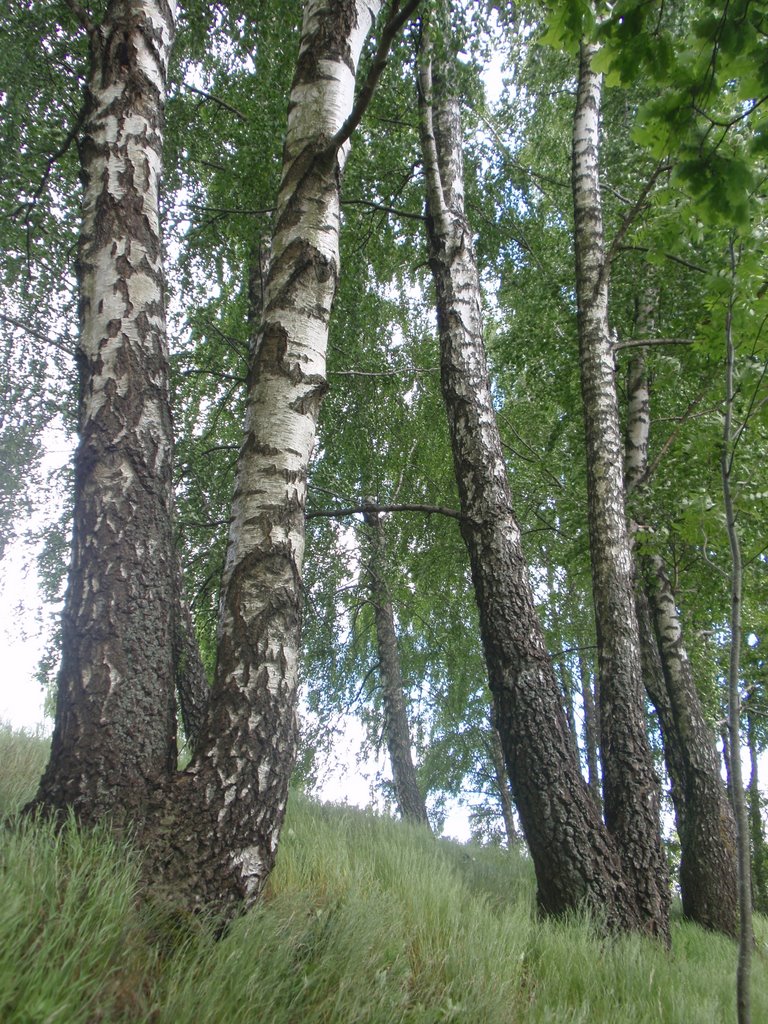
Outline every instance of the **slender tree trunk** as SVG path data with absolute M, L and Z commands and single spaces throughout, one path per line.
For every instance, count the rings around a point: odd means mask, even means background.
M 586 753 L 588 780 L 588 784 L 597 805 L 602 810 L 602 790 L 601 775 L 599 765 L 599 727 L 596 713 L 591 676 L 588 663 L 583 654 L 579 653 L 579 667 L 584 720 L 584 741 Z
M 640 577 L 636 585 L 636 599 L 644 651 L 643 672 L 646 690 L 659 716 L 681 847 L 680 885 L 684 915 L 704 927 L 736 936 L 738 915 L 735 827 L 732 810 L 721 778 L 714 734 L 706 721 L 683 640 L 683 632 L 672 586 L 661 554 L 637 554 Z M 625 485 L 628 494 L 641 495 L 648 470 L 648 451 L 651 417 L 650 396 L 645 349 L 641 347 L 631 361 L 628 376 L 628 416 L 625 455 Z M 651 288 L 639 303 L 636 334 L 652 334 L 657 291 Z
M 657 714 L 662 740 L 666 769 L 670 784 L 670 795 L 673 805 L 678 836 L 685 834 L 686 791 L 685 782 L 685 760 L 680 744 L 672 707 L 666 685 L 659 647 L 648 597 L 642 581 L 638 581 L 636 592 L 636 604 L 641 644 L 641 658 L 643 678 L 647 695 Z
M 563 704 L 572 744 L 577 761 L 580 761 L 580 754 L 576 724 L 573 695 L 573 685 L 570 670 L 564 656 L 556 661 L 554 666 L 556 675 L 560 682 Z M 561 627 L 560 611 L 557 602 L 553 602 L 550 606 L 550 626 L 554 636 L 560 638 L 563 634 Z M 551 594 L 555 594 L 554 579 L 550 566 L 548 568 L 548 585 Z
M 462 533 L 469 552 L 480 617 L 480 627 L 506 763 L 522 826 L 536 870 L 540 907 L 552 915 L 587 905 L 598 912 L 612 929 L 632 929 L 640 927 L 639 911 L 611 840 L 603 826 L 573 752 L 558 687 L 546 649 L 521 548 L 494 411 L 482 337 L 480 286 L 464 204 L 461 125 L 457 98 L 443 91 L 433 101 L 431 63 L 427 46 L 423 47 L 419 72 L 422 138 L 427 191 L 430 262 L 435 282 L 441 353 L 441 373 L 462 514 Z
M 734 817 L 719 770 L 719 758 L 712 732 L 705 718 L 683 642 L 681 625 L 672 588 L 661 556 L 655 555 L 643 560 L 645 571 L 653 572 L 649 593 L 668 696 L 672 710 L 677 746 L 682 756 L 685 812 L 680 826 L 681 856 L 680 879 L 684 915 L 705 927 L 736 936 L 738 916 L 738 893 L 736 863 L 736 841 Z
M 573 137 L 573 175 L 576 269 L 581 375 L 586 437 L 589 532 L 597 635 L 605 814 L 608 828 L 615 837 L 624 868 L 633 885 L 645 928 L 668 941 L 670 897 L 666 858 L 661 840 L 659 788 L 646 735 L 638 627 L 634 602 L 632 562 L 625 516 L 621 443 L 611 334 L 608 319 L 608 266 L 604 250 L 599 171 L 599 125 L 601 78 L 590 68 L 594 47 L 582 44 Z
M 192 898 L 221 908 L 247 906 L 258 898 L 274 861 L 297 744 L 296 696 L 301 616 L 301 582 L 307 473 L 321 399 L 326 389 L 325 362 L 330 312 L 338 281 L 340 182 L 349 146 L 335 141 L 353 109 L 356 69 L 361 50 L 381 5 L 381 0 L 307 0 L 299 56 L 291 92 L 282 179 L 278 198 L 269 269 L 265 284 L 262 328 L 255 343 L 248 387 L 245 435 L 238 462 L 222 588 L 216 675 L 207 718 L 192 765 L 171 786 L 149 845 L 165 880 Z
M 159 208 L 167 66 L 175 28 L 175 4 L 159 0 L 111 0 L 101 25 L 92 30 L 84 129 L 79 145 L 84 194 L 78 261 L 80 330 L 77 356 L 80 374 L 80 439 L 75 458 L 75 499 L 72 559 L 63 619 L 62 657 L 51 758 L 34 804 L 50 810 L 71 806 L 83 821 L 96 821 L 107 813 L 117 822 L 141 817 L 148 797 L 176 765 L 175 682 L 183 677 L 179 592 L 171 521 L 173 444 L 168 389 L 168 368 Z
M 176 597 L 173 627 L 173 657 L 175 668 L 175 686 L 185 737 L 190 750 L 195 750 L 207 713 L 210 691 L 196 636 L 193 620 L 183 592 L 182 573 L 178 556 L 176 560 L 175 593 Z
M 733 456 L 732 422 L 735 393 L 735 348 L 733 340 L 733 290 L 729 300 L 726 319 L 726 382 L 725 411 L 721 452 L 721 472 L 725 518 L 731 556 L 730 652 L 728 679 L 728 724 L 732 797 L 735 818 L 738 856 L 739 926 L 739 950 L 737 974 L 737 1014 L 739 1024 L 751 1024 L 751 962 L 754 937 L 752 918 L 751 874 L 748 822 L 741 763 L 741 733 L 740 654 L 742 635 L 741 609 L 743 573 L 741 547 L 731 487 Z M 730 252 L 732 277 L 735 276 L 735 252 L 731 241 Z
M 402 818 L 430 827 L 425 801 L 420 791 L 411 752 L 411 741 L 392 602 L 386 578 L 386 541 L 381 520 L 377 511 L 364 512 L 364 521 L 368 529 L 368 564 L 369 592 L 374 611 L 384 716 L 384 733 L 390 758 L 397 802 Z
M 501 811 L 507 838 L 507 848 L 511 849 L 519 843 L 520 839 L 515 825 L 512 795 L 509 785 L 509 781 L 506 769 L 502 741 L 496 723 L 495 709 L 492 704 L 490 713 L 489 746 Z

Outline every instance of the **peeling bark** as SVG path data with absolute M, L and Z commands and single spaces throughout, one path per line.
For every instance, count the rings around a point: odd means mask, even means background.
M 411 751 L 411 741 L 392 602 L 386 580 L 386 543 L 381 520 L 376 511 L 364 512 L 364 521 L 368 529 L 368 572 L 370 597 L 374 612 L 384 717 L 384 734 L 390 758 L 398 807 L 403 818 L 430 827 L 425 801 L 419 788 Z
M 522 551 L 496 421 L 483 343 L 479 278 L 464 206 L 461 126 L 458 100 L 446 90 L 433 98 L 430 54 L 426 40 L 419 63 L 421 126 L 427 194 L 430 261 L 435 284 L 441 352 L 441 375 L 462 512 L 461 529 L 470 557 L 482 637 L 498 727 L 517 808 L 536 871 L 539 905 L 545 913 L 558 914 L 586 905 L 602 916 L 610 929 L 639 929 L 638 909 L 610 837 L 605 830 L 574 755 L 557 681 L 547 654 Z
M 62 624 L 63 646 L 51 756 L 34 805 L 50 811 L 69 807 L 89 823 L 109 814 L 117 824 L 141 816 L 149 795 L 176 766 L 175 684 L 178 672 L 176 559 L 172 533 L 172 427 L 169 407 L 163 273 L 158 200 L 162 165 L 163 121 L 168 60 L 175 29 L 175 2 L 111 0 L 102 24 L 92 31 L 85 118 L 79 148 L 84 193 L 78 259 L 80 330 L 77 355 L 80 373 L 80 441 L 75 457 L 75 499 L 72 559 Z
M 672 585 L 662 556 L 636 552 L 640 577 L 636 584 L 636 601 L 640 623 L 645 687 L 659 717 L 681 851 L 680 882 L 684 915 L 702 926 L 735 937 L 738 925 L 735 822 L 721 774 L 714 734 L 706 720 L 683 639 L 683 632 Z M 640 348 L 630 363 L 628 378 L 628 413 L 625 464 L 626 491 L 640 496 L 648 473 L 648 453 L 651 418 L 650 393 L 644 348 Z M 636 334 L 640 337 L 652 335 L 657 290 L 651 287 L 639 302 Z
M 329 317 L 339 274 L 339 192 L 348 146 L 332 144 L 353 107 L 356 69 L 362 46 L 381 6 L 380 0 L 308 0 L 305 6 L 300 52 L 291 92 L 282 179 L 278 197 L 269 268 L 264 289 L 262 324 L 254 345 L 248 385 L 245 436 L 238 462 L 221 599 L 216 676 L 207 717 L 194 761 L 166 792 L 151 846 L 158 873 L 191 900 L 226 909 L 250 905 L 259 897 L 274 861 L 297 744 L 296 696 L 301 617 L 301 590 L 307 474 L 321 399 L 326 389 L 325 364 Z
M 612 343 L 608 315 L 609 266 L 605 257 L 599 177 L 599 124 L 602 79 L 590 68 L 594 47 L 582 43 L 573 136 L 573 179 L 577 298 L 581 376 L 587 457 L 588 513 L 597 640 L 605 815 L 608 828 L 615 838 L 627 876 L 631 879 L 645 930 L 668 941 L 670 897 L 666 859 L 661 841 L 659 819 L 659 788 L 646 735 L 638 627 L 634 602 L 632 562 L 625 516 L 621 442 Z

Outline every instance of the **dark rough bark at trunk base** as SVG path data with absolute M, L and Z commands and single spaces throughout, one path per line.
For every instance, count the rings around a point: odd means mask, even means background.
M 430 264 L 434 277 L 441 352 L 441 378 L 462 512 L 462 533 L 469 555 L 480 616 L 480 626 L 499 731 L 515 800 L 536 871 L 539 904 L 544 912 L 555 915 L 586 906 L 612 930 L 638 930 L 644 927 L 636 898 L 625 877 L 616 849 L 601 820 L 573 752 L 559 690 L 546 650 L 521 547 L 494 410 L 483 342 L 480 284 L 464 207 L 461 125 L 458 100 L 445 88 L 433 98 L 429 41 L 426 32 L 420 63 L 421 131 L 427 189 Z
M 581 388 L 584 412 L 590 552 L 598 654 L 603 791 L 606 823 L 616 843 L 626 876 L 630 880 L 646 930 L 668 941 L 670 896 L 667 861 L 660 834 L 660 794 L 646 732 L 639 635 L 634 599 L 632 562 L 625 514 L 621 439 L 610 325 L 608 319 L 609 265 L 604 249 L 599 169 L 599 120 L 602 78 L 590 66 L 596 47 L 584 43 L 581 48 L 578 87 L 573 129 L 572 180 L 574 203 L 574 238 Z
M 159 193 L 162 162 L 166 71 L 175 28 L 173 12 L 162 0 L 110 0 L 102 23 L 93 29 L 86 92 L 86 115 L 78 146 L 84 190 L 78 261 L 80 324 L 77 356 L 80 375 L 79 443 L 75 458 L 75 498 L 72 558 L 62 624 L 62 655 L 51 757 L 32 808 L 52 813 L 70 807 L 84 823 L 108 816 L 118 824 L 141 818 L 146 801 L 176 765 L 174 621 L 176 565 L 171 523 L 173 439 L 169 405 Z
M 671 717 L 666 736 L 673 745 L 681 779 L 684 809 L 678 828 L 681 845 L 680 884 L 684 916 L 704 927 L 735 937 L 738 929 L 738 894 L 736 864 L 736 836 L 734 816 L 719 770 L 719 760 L 713 733 L 706 720 L 682 640 L 682 631 L 670 582 L 660 555 L 642 560 L 649 604 L 652 612 Z

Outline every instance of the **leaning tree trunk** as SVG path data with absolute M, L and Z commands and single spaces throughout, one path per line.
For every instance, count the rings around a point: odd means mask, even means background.
M 605 830 L 574 755 L 557 682 L 545 646 L 522 551 L 495 416 L 483 344 L 479 278 L 464 206 L 461 125 L 457 98 L 443 93 L 433 101 L 431 63 L 426 46 L 422 52 L 420 70 L 421 127 L 427 192 L 430 260 L 436 288 L 442 381 L 462 513 L 462 533 L 469 552 L 480 617 L 480 627 L 506 763 L 522 826 L 536 870 L 540 907 L 553 915 L 586 905 L 597 911 L 614 930 L 640 928 L 640 914 L 612 841 Z
M 636 605 L 641 645 L 641 660 L 644 684 L 648 698 L 656 712 L 662 741 L 665 765 L 670 784 L 670 795 L 673 806 L 678 837 L 684 833 L 686 803 L 685 786 L 685 760 L 667 688 L 651 609 L 645 588 L 639 580 L 636 590 Z
M 51 758 L 33 805 L 49 811 L 71 806 L 82 821 L 94 821 L 108 813 L 116 823 L 141 817 L 149 795 L 176 766 L 175 682 L 185 684 L 195 676 L 178 663 L 187 624 L 182 614 L 171 523 L 173 443 L 169 399 L 159 198 L 168 58 L 175 30 L 175 4 L 157 0 L 110 0 L 102 25 L 91 30 L 85 121 L 79 145 L 84 194 L 78 261 L 80 329 L 77 357 L 80 371 L 79 445 L 75 457 L 75 498 L 72 560 L 62 625 L 62 656 Z
M 703 711 L 682 637 L 682 629 L 673 591 L 663 561 L 658 554 L 641 560 L 648 584 L 662 666 L 677 736 L 677 746 L 682 756 L 685 812 L 680 833 L 681 850 L 680 883 L 684 915 L 703 926 L 735 937 L 738 925 L 738 886 L 736 868 L 736 841 L 734 816 L 719 769 L 719 758 L 714 737 Z
M 636 554 L 639 570 L 636 598 L 644 648 L 643 675 L 648 696 L 658 712 L 681 849 L 680 884 L 684 916 L 703 926 L 735 937 L 738 925 L 738 895 L 735 826 L 732 808 L 721 776 L 715 738 L 705 716 L 683 640 L 683 633 L 674 593 L 663 558 L 659 553 L 643 553 L 642 547 Z M 625 487 L 628 495 L 642 491 L 648 474 L 648 452 L 651 416 L 646 347 L 640 347 L 630 362 L 628 377 L 628 411 L 625 452 Z M 657 291 L 651 288 L 638 306 L 637 335 L 642 338 L 651 332 Z
M 573 135 L 574 234 L 581 376 L 586 438 L 588 513 L 597 640 L 605 816 L 608 829 L 614 836 L 627 874 L 634 888 L 646 930 L 668 939 L 670 898 L 666 857 L 661 841 L 659 788 L 646 735 L 638 624 L 634 602 L 632 561 L 625 517 L 621 444 L 612 343 L 608 318 L 609 267 L 604 250 L 598 152 L 601 79 L 591 68 L 593 46 L 582 44 Z
M 419 787 L 411 751 L 411 741 L 392 602 L 386 578 L 386 542 L 379 514 L 375 511 L 365 511 L 363 520 L 368 528 L 368 556 L 367 566 L 370 598 L 374 613 L 384 716 L 384 733 L 391 764 L 396 798 L 401 815 L 406 819 L 430 827 L 425 802 Z
M 340 182 L 348 149 L 347 140 L 353 122 L 355 75 L 361 50 L 382 0 L 307 0 L 299 56 L 291 92 L 283 169 L 264 296 L 263 323 L 254 348 L 248 387 L 245 435 L 238 462 L 221 601 L 216 676 L 207 719 L 194 761 L 165 795 L 165 810 L 147 843 L 162 875 L 187 897 L 231 911 L 257 900 L 273 864 L 297 745 L 296 697 L 301 615 L 301 588 L 307 472 L 321 399 L 326 389 L 325 363 L 329 318 L 339 273 Z M 400 9 L 382 33 L 377 68 L 384 66 L 382 47 L 415 4 Z
M 507 848 L 511 849 L 519 843 L 520 839 L 515 825 L 513 801 L 504 759 L 504 752 L 501 737 L 497 728 L 495 708 L 492 703 L 489 718 L 489 727 L 488 740 L 489 754 L 494 770 L 494 777 L 507 840 Z

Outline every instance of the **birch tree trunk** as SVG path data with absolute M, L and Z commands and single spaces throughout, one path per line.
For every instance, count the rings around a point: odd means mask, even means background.
M 432 73 L 428 45 L 423 46 L 419 72 L 422 140 L 427 192 L 430 262 L 435 283 L 441 354 L 441 374 L 462 513 L 462 534 L 468 549 L 480 616 L 481 632 L 505 759 L 520 819 L 536 870 L 539 905 L 545 913 L 558 914 L 587 905 L 602 915 L 611 929 L 636 929 L 641 923 L 633 892 L 626 882 L 616 850 L 601 821 L 575 758 L 557 682 L 546 650 L 521 547 L 493 405 L 483 343 L 479 279 L 464 204 L 461 125 L 458 100 L 448 92 L 432 95 Z
M 677 739 L 676 744 L 682 756 L 685 811 L 680 830 L 681 852 L 680 881 L 684 915 L 703 926 L 735 937 L 738 925 L 738 888 L 736 868 L 736 841 L 734 815 L 719 770 L 719 758 L 713 734 L 703 712 L 683 640 L 682 629 L 674 595 L 663 560 L 658 554 L 643 560 L 644 568 L 649 574 L 649 597 L 652 608 L 667 692 L 671 706 Z
M 264 289 L 262 326 L 255 343 L 249 378 L 244 442 L 238 462 L 221 599 L 216 676 L 207 718 L 192 765 L 176 779 L 164 799 L 149 847 L 160 875 L 189 898 L 222 908 L 248 906 L 258 898 L 274 861 L 297 744 L 296 695 L 301 616 L 301 586 L 307 473 L 321 399 L 326 389 L 325 362 L 330 312 L 338 281 L 340 184 L 349 144 L 336 141 L 353 108 L 356 69 L 362 47 L 381 6 L 381 0 L 307 0 L 300 49 L 290 100 L 282 179 L 278 197 L 269 269 Z
M 489 754 L 494 770 L 494 774 L 507 841 L 507 848 L 511 849 L 520 842 L 515 824 L 513 802 L 504 757 L 504 752 L 501 738 L 496 723 L 495 709 L 492 704 L 489 719 Z
M 175 683 L 194 678 L 194 666 L 180 664 L 185 629 L 172 532 L 172 429 L 168 391 L 168 368 L 159 205 L 167 67 L 175 29 L 175 3 L 162 0 L 110 0 L 102 24 L 91 30 L 85 121 L 79 147 L 84 193 L 78 260 L 80 330 L 77 356 L 80 374 L 79 444 L 75 458 L 75 502 L 72 558 L 62 626 L 63 646 L 51 757 L 34 804 L 48 810 L 72 807 L 80 819 L 92 823 L 108 813 L 116 823 L 141 817 L 149 795 L 176 767 Z
M 646 690 L 659 715 L 668 773 L 672 782 L 672 796 L 681 848 L 680 883 L 684 915 L 702 926 L 735 937 L 738 925 L 738 896 L 734 815 L 721 776 L 715 737 L 705 717 L 684 643 L 682 627 L 670 578 L 661 554 L 641 552 L 637 554 L 640 578 L 636 586 L 636 599 L 644 649 L 643 674 Z M 645 348 L 641 347 L 630 363 L 628 375 L 628 412 L 625 457 L 625 484 L 628 495 L 640 495 L 647 477 L 651 411 Z M 638 305 L 637 336 L 651 335 L 657 292 L 651 288 Z
M 419 787 L 411 751 L 411 741 L 392 602 L 386 579 L 386 542 L 379 514 L 374 511 L 366 511 L 363 519 L 368 529 L 368 570 L 370 599 L 373 603 L 384 716 L 384 733 L 391 764 L 398 807 L 403 818 L 430 827 L 425 802 Z
M 599 729 L 597 719 L 593 689 L 592 676 L 588 662 L 581 651 L 578 656 L 584 719 L 584 737 L 589 787 L 598 806 L 602 810 L 602 783 L 599 762 Z
M 577 298 L 582 392 L 585 422 L 589 529 L 597 636 L 605 815 L 609 831 L 614 835 L 627 876 L 631 879 L 644 925 L 649 932 L 668 939 L 670 898 L 666 858 L 661 841 L 659 818 L 659 786 L 646 736 L 638 627 L 634 602 L 632 562 L 625 516 L 621 444 L 612 343 L 608 317 L 609 266 L 605 258 L 599 176 L 599 129 L 601 78 L 590 68 L 594 47 L 582 43 L 573 136 L 573 179 Z

